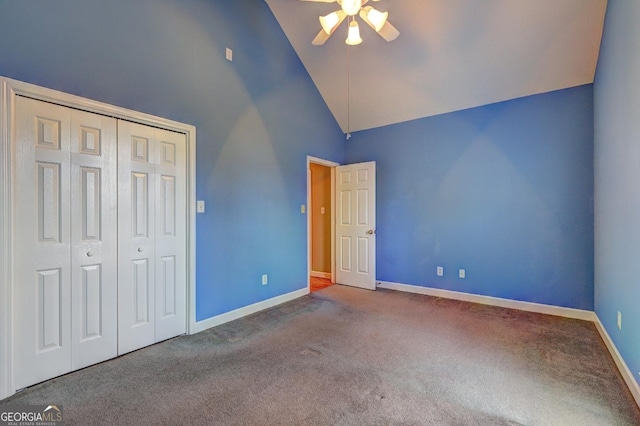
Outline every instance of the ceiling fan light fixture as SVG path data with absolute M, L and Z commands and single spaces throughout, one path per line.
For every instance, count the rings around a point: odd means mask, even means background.
M 362 43 L 362 39 L 360 35 L 359 27 L 358 23 L 354 20 L 349 23 L 348 36 L 345 41 L 347 45 L 355 46 Z
M 342 0 L 342 4 L 341 5 L 344 12 L 349 16 L 354 16 L 359 12 L 362 7 L 362 0 Z
M 340 22 L 340 18 L 337 12 L 333 12 L 327 15 L 319 17 L 320 22 L 323 29 L 327 35 L 331 35 L 333 31 Z
M 372 24 L 376 32 L 380 31 L 387 21 L 388 16 L 388 12 L 381 12 L 377 10 L 372 7 L 367 7 L 367 17 L 368 21 Z

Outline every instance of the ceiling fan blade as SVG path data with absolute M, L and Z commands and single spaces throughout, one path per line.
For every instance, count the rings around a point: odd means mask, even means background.
M 400 34 L 398 30 L 388 21 L 387 21 L 378 33 L 379 35 L 389 42 L 395 40 L 399 35 Z
M 320 30 L 320 31 L 317 36 L 313 39 L 312 44 L 318 46 L 322 45 L 329 39 L 330 35 L 326 34 L 325 30 Z

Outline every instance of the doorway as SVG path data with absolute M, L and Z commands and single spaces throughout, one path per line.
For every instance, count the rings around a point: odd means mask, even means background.
M 344 165 L 308 156 L 307 161 L 307 205 L 309 209 L 307 216 L 308 238 L 308 290 L 312 292 L 336 283 L 372 290 L 376 288 L 376 162 L 357 163 Z M 328 236 L 326 230 L 330 229 Z
M 307 165 L 308 189 L 308 251 L 309 255 L 308 264 L 309 273 L 308 280 L 309 292 L 317 291 L 330 286 L 335 283 L 334 274 L 334 192 L 334 167 L 339 164 L 316 158 L 308 157 Z

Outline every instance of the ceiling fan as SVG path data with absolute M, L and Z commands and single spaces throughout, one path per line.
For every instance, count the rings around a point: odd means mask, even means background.
M 387 20 L 388 12 L 381 12 L 370 6 L 365 6 L 369 0 L 302 0 L 300 1 L 330 3 L 337 2 L 342 8 L 325 16 L 319 16 L 322 29 L 312 41 L 312 45 L 323 45 L 329 38 L 340 24 L 347 18 L 349 18 L 348 38 L 344 41 L 349 45 L 359 45 L 362 41 L 360 35 L 359 26 L 355 16 L 357 15 L 381 36 L 387 41 L 395 40 L 399 35 L 399 31 Z

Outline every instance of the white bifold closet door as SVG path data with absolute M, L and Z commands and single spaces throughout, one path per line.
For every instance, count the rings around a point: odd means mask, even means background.
M 119 355 L 186 332 L 186 136 L 182 134 L 119 120 L 118 127 L 119 150 L 118 188 L 119 243 L 118 256 L 118 327 Z
M 14 282 L 13 351 L 15 382 L 18 389 L 55 377 L 186 332 L 186 135 L 17 96 L 15 112 L 13 196 L 14 222 Z
M 18 97 L 16 101 L 14 151 L 14 233 L 15 249 L 14 324 L 13 336 L 16 387 L 20 388 L 117 356 L 117 226 L 116 183 L 117 179 L 116 126 L 115 119 L 25 98 Z

